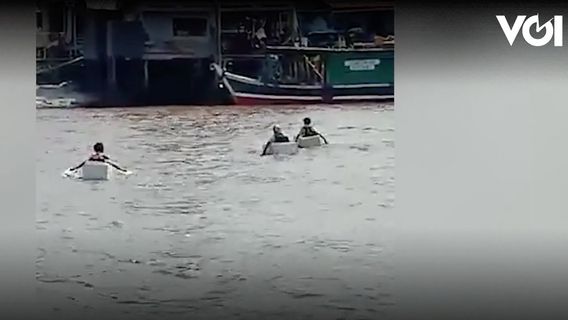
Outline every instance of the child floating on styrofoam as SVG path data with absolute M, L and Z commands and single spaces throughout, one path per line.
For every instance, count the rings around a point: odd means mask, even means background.
M 116 164 L 110 161 L 110 158 L 106 155 L 104 153 L 104 147 L 103 143 L 99 142 L 97 142 L 93 147 L 94 153 L 89 156 L 89 158 L 77 166 L 69 169 L 70 170 L 67 171 L 72 172 L 76 171 L 85 165 L 88 161 L 102 162 L 106 163 L 123 173 L 128 173 L 128 170 L 122 168 Z
M 278 125 L 274 125 L 273 128 L 273 134 L 267 143 L 266 143 L 262 153 L 261 156 L 267 155 L 267 152 L 269 148 L 272 143 L 285 143 L 289 142 L 289 138 L 285 135 L 283 133 L 281 129 Z
M 328 144 L 328 142 L 324 136 L 313 128 L 311 124 L 311 118 L 307 117 L 303 119 L 303 124 L 304 124 L 297 136 L 296 135 L 295 141 L 297 142 L 300 137 L 303 137 L 318 136 L 322 138 L 325 144 Z

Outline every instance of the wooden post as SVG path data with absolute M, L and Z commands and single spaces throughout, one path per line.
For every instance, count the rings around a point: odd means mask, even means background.
M 149 77 L 148 64 L 148 60 L 146 59 L 144 59 L 144 85 L 145 89 L 148 89 L 149 85 Z
M 116 63 L 113 50 L 112 41 L 112 25 L 111 21 L 106 21 L 107 28 L 106 32 L 107 54 L 106 56 L 108 65 L 107 66 L 108 69 L 107 80 L 112 89 L 115 89 L 116 85 Z
M 298 18 L 297 13 L 295 5 L 292 9 L 292 41 L 294 42 L 296 38 L 300 36 Z
M 72 34 L 73 42 L 73 53 L 72 51 L 73 57 L 78 56 L 77 51 L 78 53 L 77 46 L 77 9 L 76 4 L 73 4 L 74 6 L 72 10 L 73 10 L 72 19 L 72 25 L 73 30 Z
M 218 65 L 222 66 L 222 27 L 221 22 L 222 24 L 221 13 L 221 9 L 220 5 L 219 0 L 215 0 L 216 10 L 216 25 L 217 35 L 216 39 L 217 43 L 217 57 L 216 61 Z
M 44 32 L 48 32 L 51 30 L 49 15 L 51 9 L 48 4 L 43 3 L 38 1 L 38 6 L 40 6 L 40 9 L 42 17 L 42 31 Z
M 114 88 L 115 90 L 117 82 L 116 71 L 116 60 L 114 56 L 111 56 L 110 59 L 110 69 L 109 82 L 113 90 Z

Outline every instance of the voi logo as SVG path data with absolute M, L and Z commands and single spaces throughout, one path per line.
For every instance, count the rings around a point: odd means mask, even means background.
M 512 46 L 522 27 L 522 35 L 526 42 L 531 45 L 537 47 L 547 45 L 552 39 L 555 47 L 563 47 L 563 17 L 559 15 L 556 15 L 541 26 L 538 14 L 532 16 L 527 19 L 526 15 L 517 16 L 512 26 L 511 26 L 504 15 L 497 15 L 496 17 L 510 45 Z M 531 28 L 535 26 L 536 32 L 539 33 L 544 29 L 545 31 L 543 36 L 535 38 L 531 33 Z

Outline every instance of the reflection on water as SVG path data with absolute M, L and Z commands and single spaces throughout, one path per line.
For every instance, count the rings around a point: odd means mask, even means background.
M 250 319 L 255 318 L 306 319 L 320 317 L 331 319 L 376 319 L 395 303 L 390 291 L 391 273 L 391 208 L 394 204 L 394 118 L 392 106 L 329 106 L 262 108 L 219 107 L 209 108 L 175 108 L 38 110 L 37 215 L 38 244 L 37 279 L 38 298 L 47 317 L 96 310 L 93 316 L 102 317 L 102 310 L 132 319 L 173 317 Z M 317 149 L 303 150 L 295 156 L 259 157 L 261 145 L 269 138 L 271 126 L 277 122 L 288 136 L 295 136 L 305 115 L 312 117 L 315 127 L 327 136 L 330 145 Z M 136 174 L 103 182 L 89 182 L 61 178 L 61 172 L 83 160 L 95 141 L 103 141 L 108 154 Z

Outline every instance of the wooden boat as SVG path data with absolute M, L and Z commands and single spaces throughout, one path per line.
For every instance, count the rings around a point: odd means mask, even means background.
M 306 47 L 267 47 L 266 53 L 263 57 L 261 71 L 257 77 L 234 73 L 216 64 L 210 66 L 216 72 L 222 86 L 226 88 L 234 104 L 241 105 L 341 103 L 350 102 L 382 101 L 394 99 L 394 48 L 344 49 L 318 48 Z

